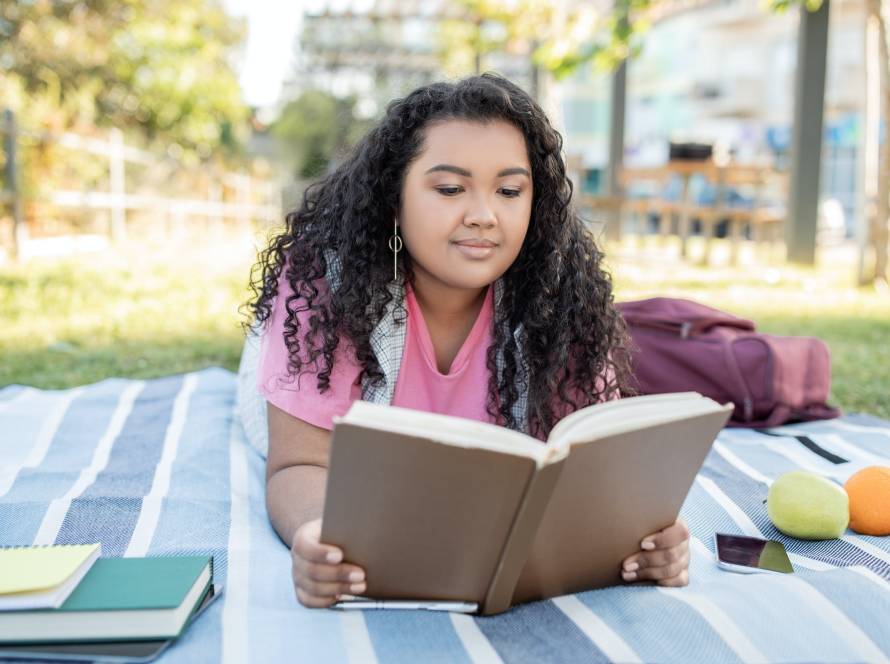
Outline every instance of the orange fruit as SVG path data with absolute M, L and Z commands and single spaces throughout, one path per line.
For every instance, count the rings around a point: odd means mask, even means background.
M 850 520 L 849 527 L 856 532 L 862 534 L 881 536 L 890 535 L 890 467 L 882 466 L 871 466 L 862 469 L 851 476 L 844 485 L 849 497 Z

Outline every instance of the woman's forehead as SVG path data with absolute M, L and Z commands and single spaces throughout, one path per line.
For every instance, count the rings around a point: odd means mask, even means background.
M 426 168 L 433 164 L 446 163 L 458 166 L 472 171 L 473 164 L 485 169 L 492 168 L 499 170 L 503 167 L 523 166 L 528 167 L 528 158 L 525 139 L 521 131 L 511 123 L 501 120 L 493 120 L 485 123 L 466 120 L 448 120 L 432 124 L 425 130 L 423 148 L 414 166 Z

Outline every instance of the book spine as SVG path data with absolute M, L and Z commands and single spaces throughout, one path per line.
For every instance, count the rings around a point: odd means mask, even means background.
M 510 608 L 513 594 L 538 528 L 565 462 L 564 458 L 559 461 L 539 468 L 532 477 L 518 509 L 484 600 L 478 612 L 483 615 L 491 615 L 500 613 Z

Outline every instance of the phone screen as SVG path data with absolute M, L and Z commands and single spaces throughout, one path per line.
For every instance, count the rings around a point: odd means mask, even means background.
M 739 566 L 784 573 L 792 573 L 794 569 L 781 542 L 745 536 L 715 533 L 718 561 Z

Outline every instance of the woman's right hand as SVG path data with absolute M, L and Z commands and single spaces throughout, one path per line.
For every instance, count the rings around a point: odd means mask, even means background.
M 362 568 L 355 565 L 342 562 L 343 552 L 337 547 L 320 543 L 321 519 L 316 519 L 305 523 L 296 530 L 291 547 L 292 559 L 292 575 L 297 597 L 300 603 L 309 608 L 326 608 L 338 601 L 338 595 L 343 594 L 359 595 L 366 590 L 365 574 Z

